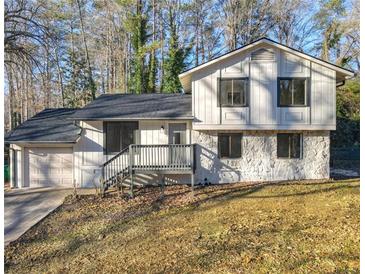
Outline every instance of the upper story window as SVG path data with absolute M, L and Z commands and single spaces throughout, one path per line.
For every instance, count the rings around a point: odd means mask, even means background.
M 222 133 L 218 135 L 218 146 L 219 158 L 240 158 L 241 156 L 241 144 L 242 134 L 234 133 Z
M 221 106 L 225 107 L 246 106 L 248 105 L 248 92 L 249 84 L 248 78 L 220 78 L 220 97 L 221 101 L 220 102 Z
M 301 158 L 302 152 L 302 134 L 296 133 L 280 133 L 278 134 L 277 135 L 277 157 L 280 158 L 287 158 L 291 159 L 296 158 Z
M 131 144 L 138 144 L 138 122 L 104 122 L 104 134 L 105 145 L 104 143 L 105 153 L 108 155 L 115 154 L 127 147 Z
M 278 107 L 304 106 L 308 105 L 307 104 L 307 78 L 278 78 Z

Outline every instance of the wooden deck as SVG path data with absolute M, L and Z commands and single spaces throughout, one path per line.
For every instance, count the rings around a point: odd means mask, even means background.
M 131 188 L 133 188 L 133 175 L 138 174 L 191 174 L 192 178 L 191 183 L 193 188 L 194 183 L 195 161 L 195 144 L 177 144 L 155 145 L 142 145 L 132 144 L 107 161 L 102 166 L 102 183 L 108 187 L 117 183 L 118 181 L 128 177 L 131 179 Z

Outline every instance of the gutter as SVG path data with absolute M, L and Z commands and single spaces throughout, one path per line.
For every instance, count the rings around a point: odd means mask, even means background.
M 350 80 L 355 78 L 356 77 L 355 73 L 352 77 L 346 78 L 346 79 L 339 82 L 336 82 L 336 88 L 339 87 L 343 86 L 347 80 Z
M 130 121 L 149 120 L 194 120 L 194 117 L 190 116 L 191 117 L 170 117 L 172 118 L 166 117 L 159 117 L 153 118 L 155 117 L 147 118 L 149 117 L 139 118 L 130 118 L 124 117 L 118 118 L 94 118 L 90 117 L 80 118 L 72 118 L 73 120 L 78 121 Z
M 74 141 L 6 141 L 3 143 L 8 144 L 74 144 L 78 141 L 80 137 L 79 137 Z

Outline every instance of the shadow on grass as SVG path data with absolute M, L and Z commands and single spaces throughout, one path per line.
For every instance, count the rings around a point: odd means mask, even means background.
M 313 195 L 318 193 L 322 193 L 334 191 L 342 189 L 354 189 L 359 188 L 358 184 L 354 186 L 341 184 L 337 185 L 313 190 L 303 191 L 293 193 L 274 195 L 255 195 L 255 193 L 259 192 L 267 187 L 289 185 L 317 186 L 321 185 L 325 186 L 329 184 L 333 185 L 335 182 L 320 182 L 314 183 L 298 182 L 294 183 L 282 182 L 276 183 L 262 183 L 252 184 L 248 186 L 244 186 L 228 188 L 224 190 L 218 188 L 217 190 L 209 190 L 213 187 L 207 187 L 208 191 L 204 192 L 204 188 L 200 189 L 203 192 L 196 193 L 197 200 L 191 202 L 178 210 L 171 210 L 164 214 L 164 218 L 172 217 L 185 212 L 193 211 L 200 206 L 209 202 L 213 202 L 210 204 L 205 206 L 203 210 L 208 210 L 211 208 L 219 206 L 223 202 L 228 200 L 245 199 L 263 199 L 282 198 L 300 196 Z M 112 233 L 119 229 L 121 225 L 125 224 L 137 218 L 143 218 L 154 212 L 159 211 L 164 205 L 165 200 L 170 196 L 176 197 L 177 196 L 190 195 L 190 189 L 181 193 L 177 194 L 176 193 L 164 195 L 152 200 L 148 207 L 143 210 L 140 210 L 138 205 L 129 209 L 134 214 L 125 214 L 123 219 L 121 215 L 116 219 L 118 224 L 112 224 L 100 233 L 107 234 Z M 209 197 L 198 197 L 209 193 Z
M 271 183 L 273 182 L 265 183 L 265 182 L 247 185 L 248 186 L 240 186 L 228 188 L 226 189 L 210 190 L 198 193 L 197 196 L 205 195 L 209 194 L 209 196 L 201 199 L 193 203 L 195 205 L 199 205 L 208 201 L 220 200 L 223 198 L 237 199 L 238 198 L 255 199 L 280 198 L 289 197 L 310 195 L 320 193 L 333 191 L 345 188 L 359 188 L 359 185 L 352 186 L 333 181 L 313 182 L 304 182 L 300 181 L 296 182 L 289 182 L 285 181 L 283 182 L 279 182 Z M 278 195 L 251 195 L 267 187 L 292 186 L 321 186 L 332 185 L 334 186 L 321 188 L 305 191 L 299 191 L 292 193 L 282 193 Z M 350 180 L 346 180 L 346 183 L 357 182 L 357 179 L 352 179 Z M 222 193 L 213 194 L 217 192 L 221 192 Z
M 347 180 L 343 183 L 334 181 L 312 182 L 308 181 L 286 182 L 276 182 L 233 185 L 226 185 L 202 187 L 196 189 L 195 194 L 191 201 L 182 207 L 170 210 L 163 215 L 163 219 L 192 211 L 203 204 L 211 202 L 204 207 L 204 210 L 215 207 L 228 200 L 245 199 L 266 199 L 312 195 L 314 194 L 334 191 L 342 189 L 358 189 L 360 185 L 348 185 L 359 180 L 354 179 L 352 180 Z M 144 194 L 152 196 L 147 200 L 124 201 L 124 205 L 130 203 L 127 207 L 110 213 L 106 212 L 102 217 L 106 220 L 106 224 L 102 229 L 93 231 L 91 235 L 82 236 L 76 233 L 67 242 L 63 247 L 39 256 L 30 258 L 23 263 L 30 264 L 35 261 L 40 262 L 44 262 L 56 257 L 62 257 L 67 258 L 78 252 L 79 248 L 85 245 L 93 245 L 116 232 L 126 232 L 135 225 L 134 221 L 142 220 L 147 217 L 152 213 L 160 210 L 164 207 L 167 200 L 190 195 L 190 187 L 180 189 L 180 191 L 168 191 L 162 196 L 156 187 L 154 188 L 138 189 L 136 193 L 142 196 Z M 17 241 L 17 244 L 26 245 L 38 241 L 46 240 L 54 236 L 47 233 L 47 225 L 46 220 L 43 220 Z M 281 187 L 287 185 L 293 185 L 304 186 L 304 189 L 289 193 L 268 193 L 265 196 L 259 193 L 267 187 Z M 249 232 L 257 235 L 264 233 L 277 233 L 278 231 L 274 229 L 262 230 Z M 143 241 L 144 235 L 136 235 L 127 240 L 130 241 Z M 63 210 L 66 210 L 67 206 L 63 205 L 50 215 L 49 218 Z M 6 260 L 6 268 L 10 267 L 14 262 L 5 256 Z M 110 199 L 113 204 L 116 199 L 111 196 L 104 199 L 103 203 Z M 306 186 L 323 186 L 313 189 L 305 189 Z M 94 199 L 96 203 L 102 200 Z M 300 230 L 306 228 L 294 228 Z M 80 221 L 75 218 L 74 222 Z M 99 239 L 98 235 L 103 235 Z M 117 202 L 114 206 L 118 207 Z M 154 218 L 160 218 L 158 215 Z M 92 218 L 91 222 L 96 220 Z

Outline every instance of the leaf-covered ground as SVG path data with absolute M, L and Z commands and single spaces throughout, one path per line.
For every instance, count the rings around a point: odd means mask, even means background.
M 25 234 L 16 242 L 11 243 L 5 250 L 5 270 L 9 273 L 164 273 L 353 273 L 359 272 L 359 180 L 310 182 L 294 182 L 282 184 L 240 184 L 205 187 L 195 191 L 195 197 L 191 197 L 188 186 L 172 186 L 166 188 L 163 199 L 159 188 L 143 188 L 134 200 L 125 200 L 112 196 L 102 199 L 91 196 L 84 196 L 78 199 L 67 199 L 61 207 Z

